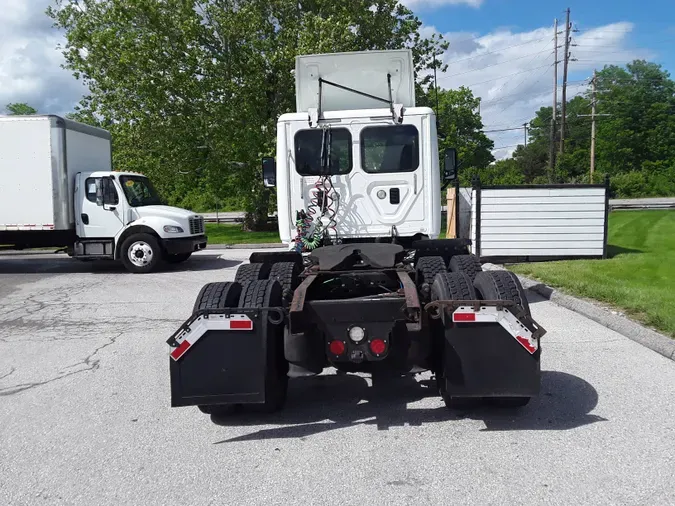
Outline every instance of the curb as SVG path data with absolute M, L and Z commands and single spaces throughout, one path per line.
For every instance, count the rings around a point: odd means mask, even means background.
M 667 358 L 675 361 L 675 340 L 667 336 L 646 327 L 630 319 L 620 315 L 616 315 L 595 304 L 560 292 L 544 284 L 517 274 L 524 288 L 540 295 L 546 299 L 588 318 L 652 350 Z M 502 267 L 490 264 L 485 264 L 488 270 L 506 270 Z
M 235 249 L 265 249 L 282 248 L 286 248 L 287 245 L 280 243 L 255 243 L 251 244 L 207 244 L 206 250 L 212 249 L 210 250 Z

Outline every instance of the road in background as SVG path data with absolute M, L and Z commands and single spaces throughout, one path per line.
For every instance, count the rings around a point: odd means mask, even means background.
M 610 199 L 610 207 L 614 209 L 656 209 L 675 208 L 675 197 L 661 197 L 657 198 L 629 199 Z M 212 212 L 200 214 L 209 222 L 234 223 L 243 221 L 245 214 L 244 212 L 222 212 L 218 213 Z M 442 206 L 442 212 L 447 212 L 446 206 Z
M 444 409 L 427 375 L 393 385 L 374 385 L 365 376 L 328 374 L 292 382 L 285 411 L 271 416 L 251 414 L 213 420 L 193 408 L 169 408 L 168 337 L 188 316 L 200 287 L 206 282 L 232 280 L 237 266 L 249 257 L 251 250 L 208 251 L 166 271 L 145 275 L 128 274 L 117 264 L 81 263 L 67 257 L 48 255 L 0 257 L 0 505 L 262 504 L 388 505 L 491 504 L 675 504 L 675 364 L 630 340 L 572 312 L 536 297 L 530 300 L 535 319 L 544 326 L 542 395 L 520 413 L 483 408 L 461 414 Z

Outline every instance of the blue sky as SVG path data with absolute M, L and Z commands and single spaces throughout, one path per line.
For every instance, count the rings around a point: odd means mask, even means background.
M 552 101 L 553 75 L 553 18 L 558 18 L 563 29 L 564 8 L 571 7 L 571 21 L 580 31 L 574 34 L 572 54 L 579 60 L 570 64 L 568 96 L 585 92 L 594 68 L 602 68 L 605 63 L 622 64 L 639 57 L 658 62 L 675 75 L 675 12 L 675 0 L 577 0 L 560 3 L 543 0 L 403 0 L 423 21 L 423 34 L 442 32 L 452 45 L 443 58 L 449 65 L 448 71 L 439 77 L 439 84 L 449 89 L 468 85 L 482 100 L 481 112 L 486 131 L 514 127 L 531 119 L 536 110 Z M 27 102 L 43 113 L 63 114 L 70 111 L 86 90 L 62 67 L 63 57 L 55 48 L 63 40 L 44 13 L 51 0 L 0 0 L 0 113 L 8 102 Z M 523 131 L 487 132 L 495 142 L 495 157 L 508 156 L 522 140 Z
M 662 64 L 673 75 L 675 71 L 675 0 L 612 0 L 572 1 L 560 3 L 531 0 L 403 0 L 423 21 L 425 30 L 443 33 L 452 45 L 444 58 L 449 65 L 447 73 L 439 81 L 445 87 L 469 86 L 483 101 L 482 114 L 486 130 L 514 127 L 528 120 L 538 108 L 551 103 L 553 76 L 553 19 L 558 18 L 560 30 L 564 30 L 565 8 L 570 7 L 572 26 L 580 31 L 573 33 L 572 57 L 578 60 L 570 63 L 568 96 L 584 92 L 594 68 L 600 69 L 606 64 L 622 65 L 636 58 L 642 58 Z M 522 139 L 522 131 L 489 133 L 497 148 L 495 155 L 501 157 L 508 155 Z M 558 70 L 560 86 L 562 82 L 562 64 Z M 565 41 L 561 34 L 559 44 Z M 560 101 L 561 86 L 557 94 Z

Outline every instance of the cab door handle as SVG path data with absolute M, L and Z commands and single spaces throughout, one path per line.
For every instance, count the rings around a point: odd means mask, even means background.
M 83 213 L 82 212 L 81 217 L 83 224 L 88 225 L 89 223 L 89 218 L 88 214 Z

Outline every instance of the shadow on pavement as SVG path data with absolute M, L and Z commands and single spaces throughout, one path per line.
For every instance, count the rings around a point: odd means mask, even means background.
M 0 274 L 35 274 L 46 273 L 55 274 L 88 273 L 97 274 L 106 273 L 114 273 L 127 274 L 126 268 L 119 262 L 103 260 L 90 260 L 84 261 L 74 259 L 65 255 L 59 256 L 51 255 L 47 257 L 40 255 L 32 255 L 9 257 L 2 255 L 0 259 Z M 184 263 L 178 264 L 163 264 L 154 272 L 181 272 L 215 270 L 237 266 L 241 261 L 223 259 L 217 254 L 200 254 L 192 257 Z
M 433 380 L 416 381 L 413 377 L 405 377 L 370 387 L 365 378 L 353 375 L 331 375 L 293 379 L 289 385 L 289 399 L 283 411 L 273 414 L 256 413 L 244 408 L 228 416 L 210 416 L 213 423 L 224 426 L 282 425 L 278 427 L 259 429 L 251 433 L 214 443 L 283 438 L 301 438 L 320 433 L 360 425 L 374 425 L 379 430 L 387 430 L 392 426 L 418 425 L 463 419 L 482 420 L 485 424 L 483 431 L 526 430 L 567 430 L 606 420 L 590 413 L 597 405 L 598 397 L 596 390 L 585 380 L 563 372 L 543 371 L 541 395 L 533 400 L 523 409 L 509 409 L 483 405 L 468 411 L 451 411 L 442 405 L 437 408 L 408 408 L 408 403 L 438 395 Z

